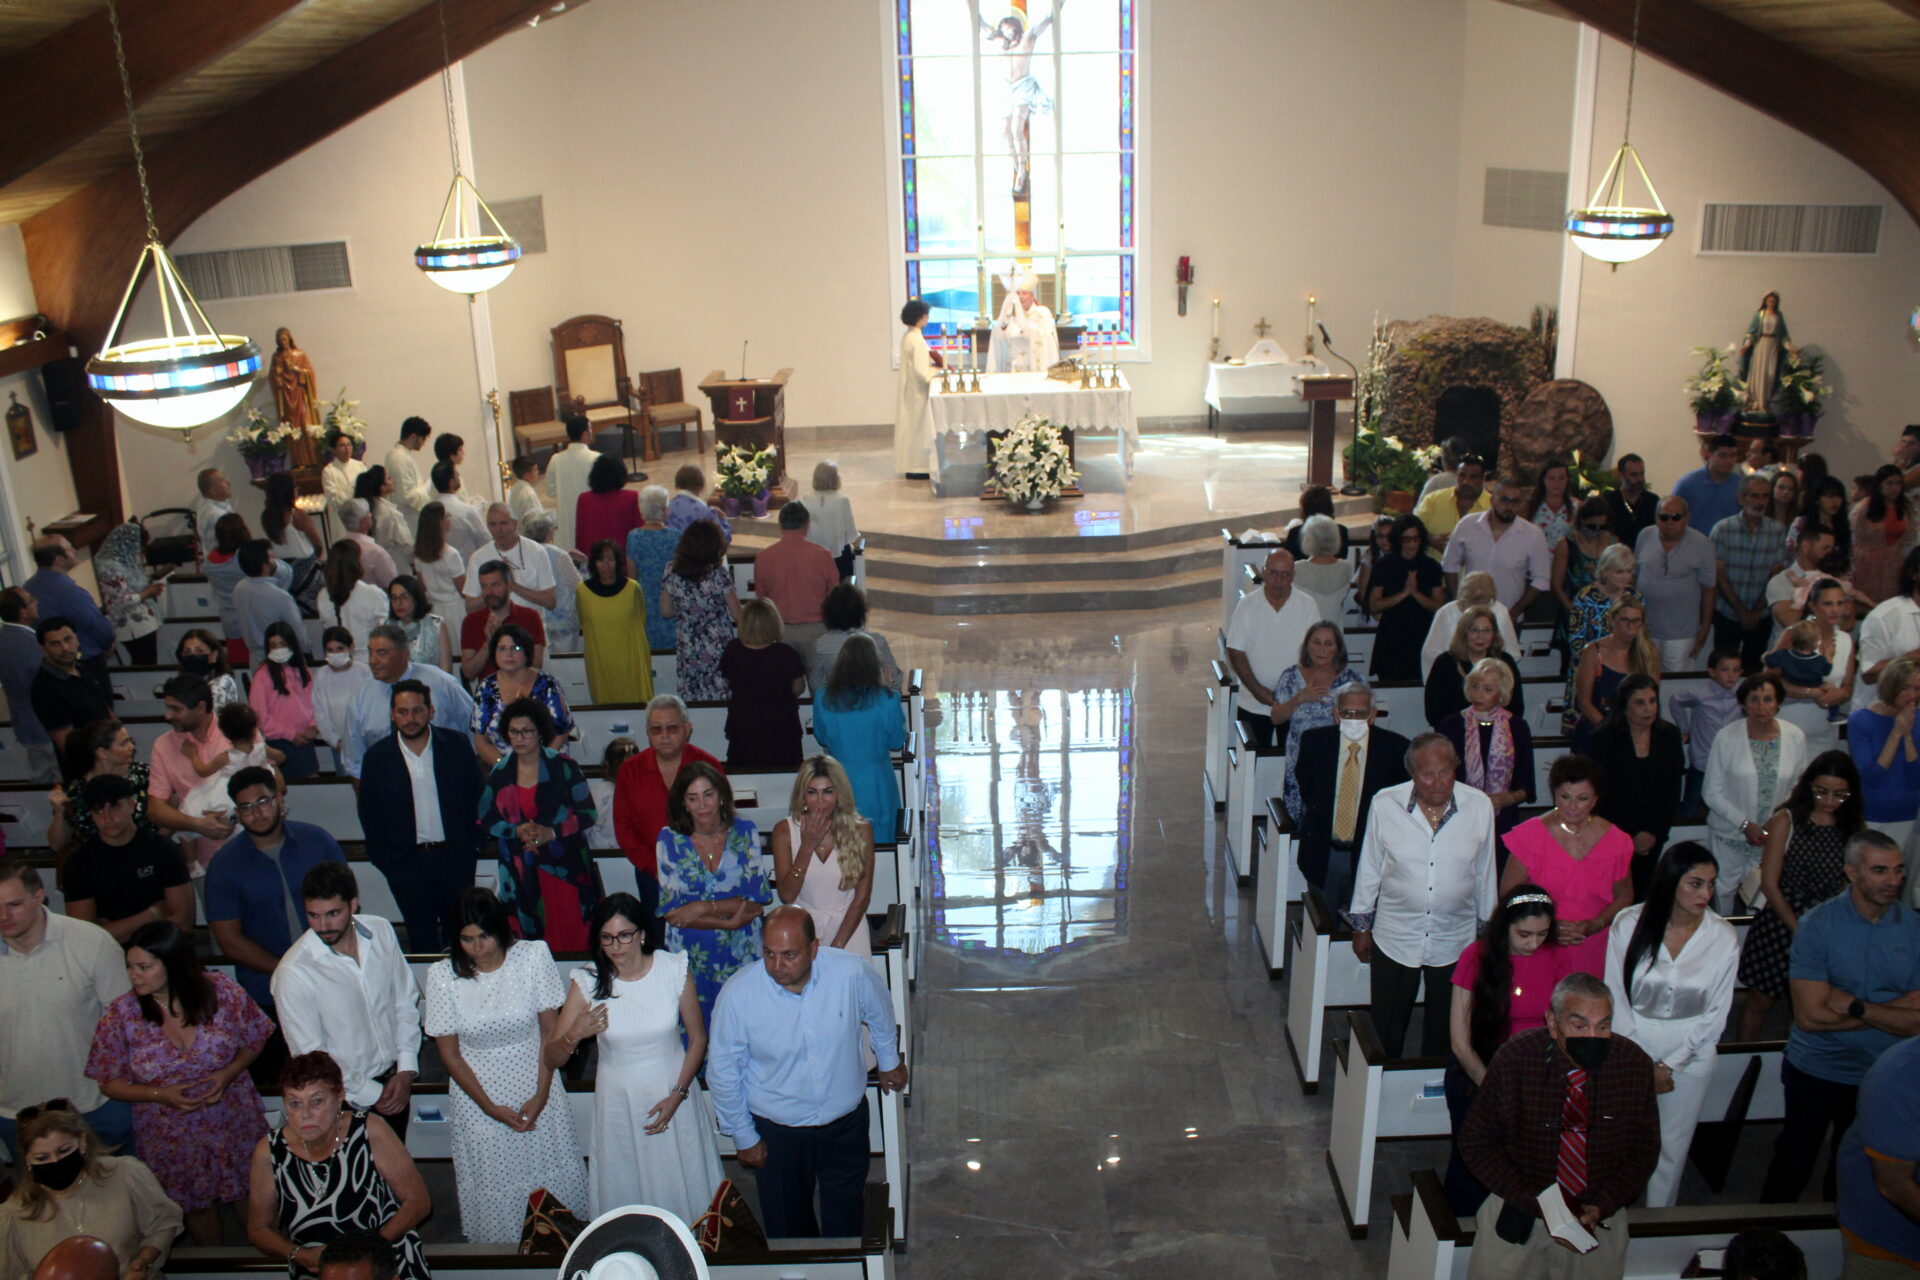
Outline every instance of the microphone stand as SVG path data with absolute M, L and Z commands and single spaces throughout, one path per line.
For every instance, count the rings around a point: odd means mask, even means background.
M 1332 344 L 1324 322 L 1317 325 L 1322 341 L 1322 346 L 1327 353 L 1348 367 L 1355 381 L 1357 394 L 1359 378 L 1357 367 L 1348 359 L 1336 351 Z M 1343 455 L 1343 470 L 1345 477 L 1345 483 L 1341 490 L 1343 496 L 1363 496 L 1367 491 L 1354 483 L 1352 471 L 1352 461 L 1350 456 Z M 1357 419 L 1357 397 L 1356 400 L 1356 415 L 1354 427 L 1356 445 L 1360 425 Z

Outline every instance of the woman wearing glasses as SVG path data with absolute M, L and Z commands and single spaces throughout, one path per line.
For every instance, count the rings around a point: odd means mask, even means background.
M 0 1209 L 0 1275 L 29 1277 L 48 1252 L 68 1237 L 85 1234 L 103 1241 L 114 1251 L 123 1280 L 145 1280 L 159 1271 L 182 1228 L 181 1209 L 171 1201 L 151 1171 L 136 1158 L 114 1155 L 65 1098 L 20 1109 L 16 1117 L 20 1158 L 18 1186 Z
M 496 670 L 479 681 L 474 690 L 475 707 L 471 727 L 483 766 L 491 768 L 512 753 L 503 727 L 504 710 L 521 700 L 531 700 L 545 708 L 551 728 L 545 745 L 555 752 L 564 750 L 573 725 L 563 689 L 551 675 L 532 665 L 535 643 L 528 631 L 514 623 L 504 623 L 489 641 Z
M 650 919 L 635 896 L 618 892 L 603 900 L 593 913 L 590 931 L 592 965 L 575 969 L 565 1002 L 544 1045 L 545 1065 L 558 1070 L 585 1039 L 597 1037 L 600 1054 L 589 1148 L 589 1204 L 592 1217 L 627 1204 L 657 1204 L 692 1224 L 705 1211 L 722 1176 L 709 1103 L 695 1082 L 706 1051 L 706 1028 L 685 955 L 654 948 L 648 941 Z
M 547 745 L 559 736 L 546 707 L 536 699 L 524 698 L 509 704 L 498 718 L 502 735 L 510 750 L 489 772 L 480 805 L 480 822 L 498 849 L 500 898 L 515 918 L 515 933 L 522 938 L 546 940 L 555 951 L 585 952 L 589 939 L 587 922 L 599 898 L 599 882 L 586 846 L 597 813 L 586 777 L 575 762 Z
M 1789 958 L 1801 914 L 1847 890 L 1843 855 L 1846 842 L 1866 825 L 1861 778 L 1852 759 L 1843 751 L 1828 751 L 1813 759 L 1783 804 L 1766 824 L 1761 864 L 1761 902 L 1757 907 L 1741 952 L 1739 980 L 1747 992 L 1739 1020 L 1737 1040 L 1750 1041 L 1762 1038 L 1766 1016 L 1789 995 Z
M 1604 619 L 1606 634 L 1586 645 L 1575 671 L 1575 702 L 1579 715 L 1570 735 L 1570 750 L 1578 755 L 1588 752 L 1593 733 L 1604 723 L 1623 680 L 1632 675 L 1645 675 L 1657 682 L 1661 674 L 1659 654 L 1646 632 L 1646 609 L 1639 596 L 1625 592 L 1609 606 Z

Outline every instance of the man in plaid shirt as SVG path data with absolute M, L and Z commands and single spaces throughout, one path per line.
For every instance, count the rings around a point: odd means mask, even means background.
M 1711 531 L 1717 563 L 1718 606 L 1714 622 L 1714 647 L 1740 651 L 1746 670 L 1758 670 L 1772 634 L 1773 621 L 1766 598 L 1766 586 L 1785 561 L 1785 528 L 1768 516 L 1772 489 L 1765 476 L 1748 476 L 1740 493 L 1741 513 L 1718 522 Z
M 1590 974 L 1575 972 L 1556 985 L 1545 1026 L 1513 1037 L 1494 1056 L 1457 1139 L 1467 1168 L 1492 1192 L 1476 1217 L 1468 1280 L 1550 1277 L 1554 1280 L 1616 1280 L 1624 1274 L 1628 1237 L 1625 1207 L 1641 1195 L 1659 1157 L 1660 1135 L 1651 1058 L 1629 1039 L 1611 1035 L 1612 999 L 1605 984 Z M 1547 1189 L 1556 1189 L 1576 1218 L 1600 1243 L 1583 1255 L 1553 1237 L 1542 1223 L 1537 1197 Z

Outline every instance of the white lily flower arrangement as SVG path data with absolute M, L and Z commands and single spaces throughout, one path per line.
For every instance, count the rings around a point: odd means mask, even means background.
M 777 456 L 770 447 L 756 450 L 748 446 L 723 446 L 716 448 L 716 464 L 721 494 L 738 498 L 753 497 L 769 487 Z
M 323 423 L 312 433 L 323 436 L 337 431 L 359 444 L 365 444 L 367 424 L 355 414 L 360 401 L 347 399 L 347 389 L 343 386 L 335 400 L 322 402 Z
M 231 438 L 237 451 L 245 458 L 272 458 L 287 455 L 290 440 L 299 432 L 291 424 L 271 421 L 257 406 L 251 405 L 247 408 L 245 424 L 231 431 Z
M 1072 467 L 1065 441 L 1060 429 L 1044 418 L 1028 417 L 1015 424 L 996 444 L 992 453 L 992 471 L 998 491 L 1011 501 L 1025 503 L 1055 498 L 1081 477 Z

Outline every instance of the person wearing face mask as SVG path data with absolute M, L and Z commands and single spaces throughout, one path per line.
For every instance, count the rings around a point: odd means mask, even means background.
M 18 1116 L 23 1158 L 18 1186 L 0 1209 L 0 1275 L 28 1277 L 57 1245 L 78 1234 L 94 1238 L 112 1250 L 121 1280 L 145 1280 L 160 1270 L 183 1226 L 182 1213 L 144 1163 L 131 1157 L 116 1156 L 64 1098 L 21 1109 Z
M 281 773 L 288 778 L 308 778 L 319 773 L 317 746 L 320 736 L 315 709 L 315 681 L 300 639 L 302 627 L 278 620 L 266 628 L 261 642 L 265 659 L 249 686 L 249 702 L 259 719 L 259 728 L 269 747 L 282 753 Z
M 312 690 L 313 713 L 319 740 L 333 749 L 337 761 L 345 743 L 347 721 L 354 698 L 361 688 L 373 678 L 367 662 L 355 658 L 353 634 L 344 627 L 330 626 L 322 632 L 324 666 L 316 669 Z
M 1660 1159 L 1645 1192 L 1648 1207 L 1672 1206 L 1714 1068 L 1717 1043 L 1728 1021 L 1741 945 L 1733 926 L 1711 908 L 1718 865 L 1703 845 L 1687 840 L 1664 852 L 1653 872 L 1645 900 L 1619 913 L 1609 932 L 1605 975 L 1615 1010 L 1614 1030 L 1631 1039 L 1653 1058 L 1661 1141 Z
M 1373 798 L 1380 790 L 1407 782 L 1405 758 L 1408 747 L 1406 737 L 1376 724 L 1377 712 L 1371 688 L 1363 682 L 1346 684 L 1333 699 L 1334 723 L 1302 732 L 1295 757 L 1290 757 L 1305 808 L 1296 825 L 1297 863 L 1303 875 L 1335 907 L 1348 901 Z
M 1544 1025 L 1513 1038 L 1495 1054 L 1458 1137 L 1466 1169 L 1491 1192 L 1478 1211 L 1468 1280 L 1551 1275 L 1569 1280 L 1616 1279 L 1624 1274 L 1628 1241 L 1627 1206 L 1640 1196 L 1660 1159 L 1660 1134 L 1652 1058 L 1631 1040 L 1613 1035 L 1614 1000 L 1606 984 L 1589 973 L 1575 972 L 1561 978 L 1554 988 Z M 1590 1252 L 1568 1256 L 1543 1223 L 1539 1200 L 1556 1196 L 1598 1243 Z
M 246 701 L 239 683 L 232 673 L 225 645 L 209 631 L 194 628 L 185 633 L 176 645 L 175 658 L 182 672 L 206 680 L 212 695 L 212 710 L 216 713 L 227 704 Z

